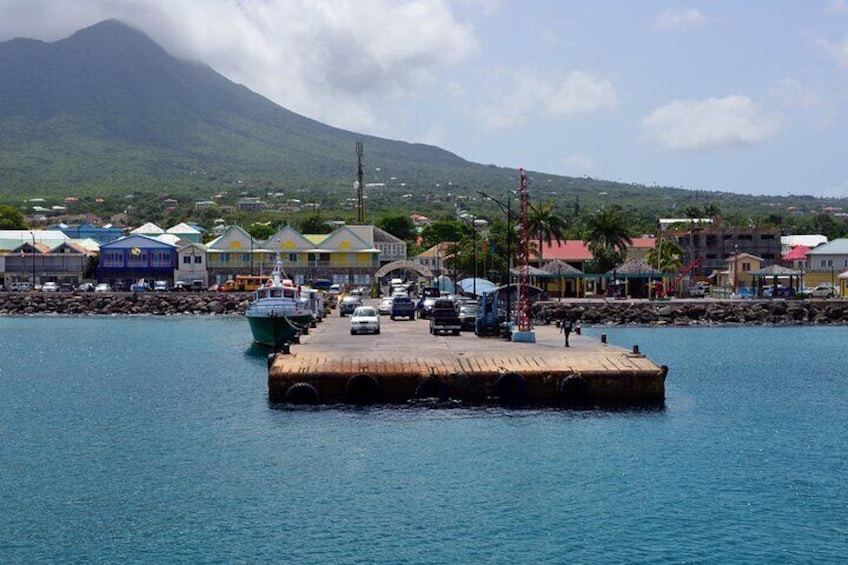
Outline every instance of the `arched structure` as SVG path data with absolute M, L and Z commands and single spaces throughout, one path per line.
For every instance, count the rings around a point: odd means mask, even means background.
M 433 278 L 433 273 L 428 267 L 424 266 L 417 262 L 408 260 L 398 260 L 386 264 L 376 271 L 373 278 L 378 281 L 391 272 L 397 270 L 412 270 L 429 279 Z

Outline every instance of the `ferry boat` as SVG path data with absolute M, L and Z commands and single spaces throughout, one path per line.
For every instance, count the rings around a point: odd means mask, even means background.
M 288 342 L 308 328 L 314 319 L 313 311 L 308 297 L 302 296 L 300 290 L 289 280 L 282 280 L 282 263 L 278 258 L 270 279 L 261 287 L 254 292 L 254 298 L 245 313 L 254 339 L 259 344 L 275 346 Z

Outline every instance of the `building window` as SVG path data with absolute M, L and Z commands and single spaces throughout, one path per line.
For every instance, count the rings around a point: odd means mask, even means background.
M 184 256 L 183 257 L 183 264 L 190 264 L 191 262 L 191 256 L 186 255 Z
M 202 255 L 195 255 L 194 258 L 194 263 L 197 264 L 201 264 L 202 262 Z
M 288 261 L 292 263 L 297 263 L 298 255 L 295 253 L 291 253 L 289 254 L 288 255 Z
M 740 241 L 752 241 L 754 237 L 750 234 L 739 234 L 736 238 Z
M 752 270 L 751 267 L 751 263 L 747 262 L 743 262 L 742 265 L 742 271 L 744 272 L 748 272 Z
M 763 241 L 770 240 L 774 240 L 775 238 L 774 234 L 762 234 L 759 238 Z
M 707 247 L 712 247 L 716 246 L 717 240 L 717 238 L 715 234 L 707 234 L 705 238 L 705 243 Z

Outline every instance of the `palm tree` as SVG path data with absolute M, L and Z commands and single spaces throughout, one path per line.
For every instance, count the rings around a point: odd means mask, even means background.
M 682 259 L 683 251 L 673 240 L 659 240 L 655 247 L 649 250 L 646 257 L 649 265 L 664 273 L 670 273 L 678 271 L 682 266 Z
M 543 260 L 542 253 L 543 243 L 552 244 L 553 241 L 559 241 L 565 239 L 565 231 L 568 226 L 567 220 L 555 210 L 555 201 L 552 200 L 536 206 L 529 202 L 530 211 L 528 222 L 528 230 L 531 235 L 538 243 L 537 254 L 540 266 Z
M 588 218 L 586 224 L 587 229 L 584 239 L 593 255 L 593 265 L 595 272 L 606 272 L 622 262 L 626 257 L 628 246 L 632 244 L 627 228 L 627 221 L 621 209 L 613 206 L 601 210 Z

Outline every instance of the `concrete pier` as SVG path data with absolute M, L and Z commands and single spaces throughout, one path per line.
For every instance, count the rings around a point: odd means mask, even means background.
M 349 335 L 349 320 L 336 315 L 328 317 L 297 344 L 290 345 L 288 354 L 280 353 L 269 363 L 268 382 L 270 401 L 302 404 L 337 404 L 403 403 L 416 399 L 456 400 L 468 403 L 496 403 L 514 405 L 577 405 L 611 403 L 661 403 L 664 399 L 667 368 L 656 365 L 638 351 L 604 344 L 586 336 L 571 334 L 569 348 L 564 347 L 563 337 L 555 326 L 536 326 L 536 343 L 511 342 L 500 338 L 481 338 L 468 331 L 459 336 L 434 336 L 429 334 L 427 320 L 393 321 L 384 316 L 380 335 Z

